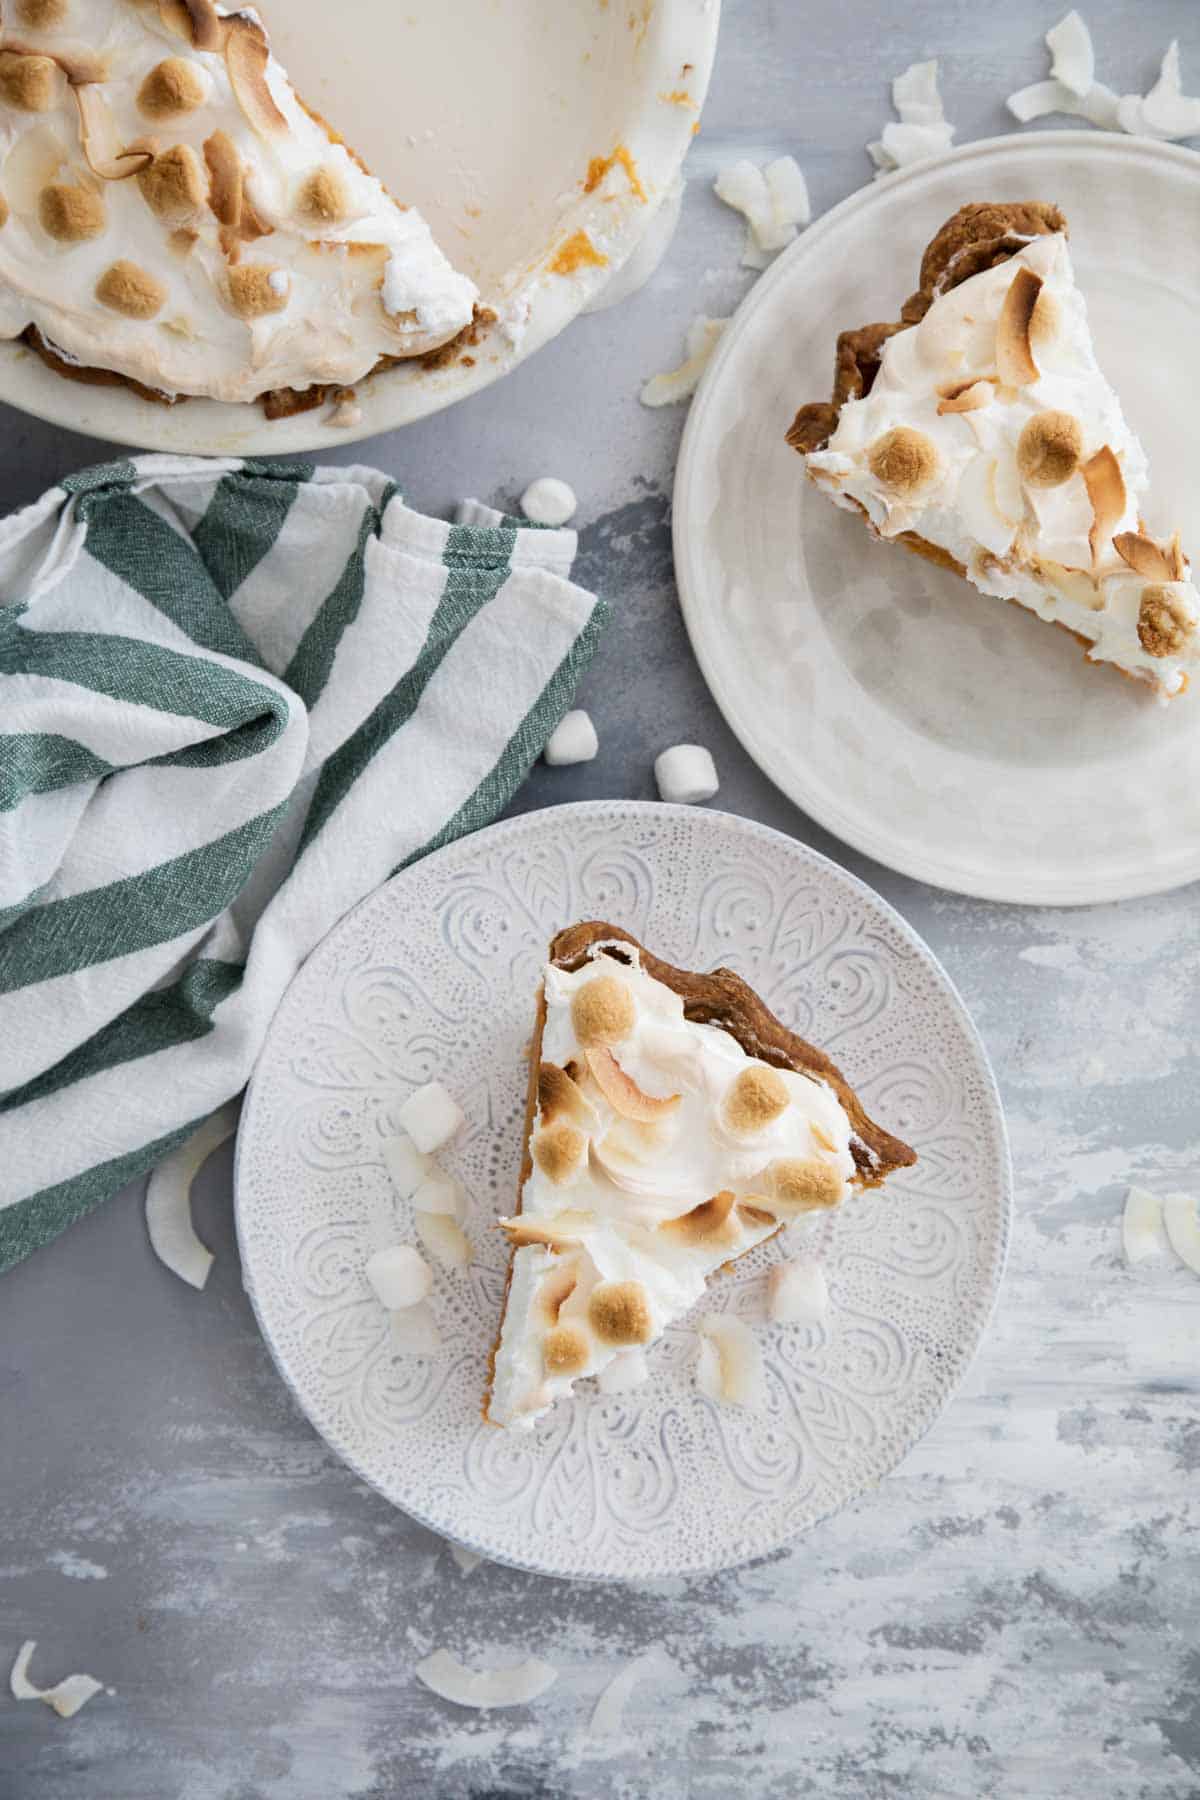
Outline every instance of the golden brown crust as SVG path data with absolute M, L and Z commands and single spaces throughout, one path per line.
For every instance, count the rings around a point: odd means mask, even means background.
M 1019 252 L 1031 237 L 1068 231 L 1066 219 L 1058 208 L 1042 201 L 970 204 L 959 209 L 937 232 L 922 256 L 919 289 L 904 302 L 898 322 L 872 324 L 840 333 L 837 343 L 832 401 L 810 403 L 800 408 L 785 438 L 801 455 L 823 448 L 835 431 L 841 404 L 869 393 L 879 367 L 881 351 L 887 339 L 921 321 L 935 298 L 985 269 L 993 267 Z

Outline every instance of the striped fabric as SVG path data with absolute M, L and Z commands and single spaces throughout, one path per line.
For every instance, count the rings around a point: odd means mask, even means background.
M 302 959 L 346 910 L 398 868 L 492 818 L 506 804 L 566 709 L 602 622 L 604 605 L 569 581 L 575 534 L 522 528 L 472 503 L 453 527 L 412 512 L 378 471 L 148 456 L 87 471 L 0 524 L 0 1271 L 12 1265 L 159 1159 L 245 1084 L 274 1008 Z

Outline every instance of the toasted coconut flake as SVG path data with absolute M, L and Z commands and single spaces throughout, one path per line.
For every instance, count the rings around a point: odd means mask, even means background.
M 537 1100 L 538 1109 L 545 1124 L 552 1124 L 558 1119 L 565 1116 L 588 1132 L 595 1130 L 598 1123 L 596 1111 L 566 1069 L 546 1060 L 539 1065 Z
M 767 1205 L 761 1203 L 761 1197 L 754 1195 L 746 1198 L 738 1203 L 737 1211 L 742 1221 L 753 1227 L 773 1226 L 778 1224 L 775 1212 Z
M 629 1662 L 607 1685 L 598 1699 L 587 1728 L 588 1737 L 594 1739 L 617 1736 L 622 1724 L 624 1709 L 636 1686 L 656 1669 L 657 1659 L 653 1654 L 644 1654 Z
M 185 1142 L 160 1162 L 151 1174 L 145 1195 L 145 1218 L 152 1249 L 165 1266 L 198 1291 L 204 1289 L 214 1258 L 195 1233 L 190 1210 L 190 1191 L 193 1180 L 212 1152 L 236 1131 L 240 1103 L 231 1102 L 217 1111 Z
M 837 1146 L 832 1138 L 815 1122 L 811 1122 L 810 1127 L 811 1135 L 818 1146 L 830 1154 L 836 1153 Z
M 1017 270 L 1007 290 L 997 325 L 996 350 L 997 370 L 1004 385 L 1020 388 L 1037 380 L 1039 373 L 1031 348 L 1030 329 L 1033 312 L 1043 287 L 1041 279 L 1023 264 Z
M 773 1267 L 768 1277 L 767 1312 L 772 1322 L 792 1324 L 808 1324 L 816 1322 L 829 1310 L 828 1286 L 823 1266 L 811 1258 L 798 1258 Z
M 226 65 L 233 92 L 250 126 L 263 137 L 287 131 L 287 120 L 274 100 L 267 82 L 267 71 L 270 55 L 268 41 L 258 21 L 244 12 L 226 20 L 225 49 Z
M 1170 580 L 1175 581 L 1181 581 L 1187 578 L 1187 562 L 1181 547 L 1180 535 L 1177 531 L 1173 536 L 1167 552 L 1170 562 Z
M 658 1228 L 659 1232 L 686 1246 L 694 1247 L 722 1244 L 733 1244 L 739 1236 L 738 1221 L 734 1213 L 735 1195 L 731 1190 L 724 1190 L 680 1216 L 663 1222 Z
M 1112 541 L 1115 528 L 1125 513 L 1127 502 L 1125 483 L 1118 460 L 1110 446 L 1105 445 L 1080 467 L 1093 511 L 1093 524 L 1088 536 L 1094 567 Z
M 442 1341 L 436 1318 L 427 1299 L 416 1304 L 390 1312 L 390 1339 L 393 1350 L 401 1354 L 432 1358 L 440 1350 Z
M 700 1321 L 700 1349 L 696 1372 L 697 1384 L 710 1399 L 760 1412 L 766 1409 L 767 1394 L 761 1349 L 754 1334 L 741 1319 L 729 1314 L 710 1314 Z
M 204 159 L 209 173 L 209 205 L 218 222 L 232 231 L 236 231 L 240 224 L 243 202 L 243 182 L 241 161 L 232 139 L 223 131 L 218 130 L 210 135 L 203 144 Z
M 39 1688 L 30 1681 L 28 1674 L 29 1666 L 36 1647 L 36 1640 L 29 1640 L 21 1644 L 10 1675 L 10 1690 L 16 1700 L 38 1699 L 45 1702 L 63 1719 L 70 1719 L 91 1699 L 102 1690 L 103 1684 L 88 1674 L 70 1675 L 48 1689 Z
M 218 14 L 211 0 L 158 0 L 159 15 L 164 26 L 198 49 L 208 51 L 220 50 L 224 42 L 225 24 Z
M 519 1215 L 497 1221 L 513 1248 L 537 1245 L 557 1249 L 577 1246 L 582 1240 L 583 1235 L 595 1222 L 594 1215 L 589 1212 L 568 1210 L 545 1218 Z
M 486 1710 L 530 1704 L 548 1690 L 557 1678 L 558 1672 L 554 1666 L 535 1658 L 503 1669 L 471 1670 L 444 1649 L 439 1649 L 417 1666 L 414 1674 L 430 1689 L 448 1702 L 468 1708 Z
M 565 1261 L 551 1269 L 541 1284 L 538 1295 L 538 1305 L 547 1323 L 551 1326 L 557 1326 L 561 1308 L 575 1290 L 578 1280 L 578 1269 L 575 1261 Z
M 94 174 L 106 181 L 119 181 L 137 174 L 151 162 L 152 156 L 149 150 L 131 151 L 117 149 L 115 143 L 115 125 L 101 90 L 91 84 L 72 88 L 79 113 L 81 144 L 86 161 Z
M 939 415 L 963 413 L 980 410 L 992 404 L 995 398 L 995 387 L 991 380 L 983 378 L 954 387 L 939 400 L 937 411 Z
M 1118 533 L 1113 539 L 1113 545 L 1124 562 L 1143 579 L 1153 582 L 1167 582 L 1180 579 L 1180 575 L 1175 572 L 1174 557 L 1143 531 Z
M 1164 1227 L 1163 1207 L 1157 1196 L 1142 1188 L 1131 1185 L 1128 1190 L 1122 1218 L 1122 1240 L 1125 1259 L 1128 1265 L 1133 1266 L 1163 1255 L 1167 1248 L 1167 1240 Z
M 1045 42 L 1052 55 L 1052 76 L 1078 97 L 1086 96 L 1095 82 L 1095 60 L 1093 44 L 1088 28 L 1077 10 L 1073 9 L 1045 34 Z
M 654 1096 L 646 1093 L 621 1067 L 610 1049 L 588 1049 L 585 1053 L 588 1067 L 599 1088 L 614 1110 L 624 1118 L 640 1122 L 650 1122 L 675 1109 L 681 1101 L 682 1095 Z
M 428 1252 L 442 1265 L 449 1268 L 462 1268 L 469 1265 L 471 1258 L 470 1241 L 454 1217 L 443 1213 L 414 1212 L 414 1221 L 418 1236 Z
M 1163 1218 L 1170 1244 L 1182 1261 L 1196 1274 L 1200 1274 L 1200 1226 L 1195 1198 L 1185 1193 L 1172 1193 L 1163 1200 Z

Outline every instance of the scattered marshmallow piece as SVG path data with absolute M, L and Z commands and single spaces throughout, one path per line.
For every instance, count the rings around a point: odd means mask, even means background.
M 426 1299 L 412 1306 L 389 1312 L 392 1347 L 398 1352 L 419 1357 L 434 1356 L 441 1347 L 441 1335 L 432 1308 Z
M 542 477 L 531 483 L 521 496 L 520 507 L 523 515 L 533 523 L 553 527 L 564 526 L 573 516 L 579 503 L 573 490 L 565 481 L 552 477 Z
M 938 63 L 932 60 L 911 65 L 892 81 L 892 98 L 900 121 L 889 121 L 883 128 L 880 139 L 866 146 L 876 168 L 877 177 L 945 153 L 952 147 L 955 129 L 946 119 L 937 81 Z
M 630 1391 L 644 1384 L 648 1380 L 649 1370 L 645 1352 L 639 1345 L 619 1352 L 615 1358 L 601 1370 L 597 1378 L 597 1384 L 601 1392 L 610 1395 Z
M 567 766 L 593 760 L 598 752 L 598 739 L 593 722 L 585 710 L 578 709 L 567 712 L 549 737 L 543 755 L 548 766 Z
M 447 1540 L 450 1555 L 458 1568 L 465 1575 L 470 1574 L 486 1559 L 478 1553 L 474 1552 L 455 1542 Z
M 1200 1221 L 1195 1200 L 1190 1194 L 1172 1193 L 1164 1198 L 1162 1210 L 1166 1231 L 1172 1247 L 1189 1269 L 1200 1276 Z
M 419 1151 L 429 1154 L 436 1152 L 465 1125 L 465 1116 L 459 1106 L 441 1083 L 433 1081 L 415 1091 L 401 1106 L 397 1115 L 401 1126 L 408 1134 Z
M 10 1677 L 10 1691 L 17 1700 L 40 1699 L 50 1706 L 60 1718 L 70 1719 L 102 1689 L 104 1684 L 87 1674 L 70 1675 L 48 1689 L 39 1688 L 29 1679 L 28 1671 L 37 1640 L 28 1640 L 22 1644 L 13 1665 Z
M 381 1148 L 385 1166 L 398 1195 L 404 1199 L 411 1198 L 433 1172 L 433 1165 L 430 1157 L 418 1149 L 410 1137 L 404 1134 L 383 1140 Z
M 467 1668 L 446 1650 L 441 1648 L 415 1667 L 415 1675 L 436 1694 L 454 1704 L 483 1710 L 528 1704 L 541 1696 L 557 1678 L 557 1668 L 534 1657 L 509 1668 L 478 1671 Z
M 1087 26 L 1077 10 L 1073 9 L 1045 34 L 1045 42 L 1052 55 L 1051 75 L 1079 98 L 1086 96 L 1095 84 L 1095 59 L 1093 43 Z
M 367 1261 L 364 1272 L 367 1280 L 383 1307 L 392 1312 L 406 1310 L 426 1299 L 432 1288 L 432 1272 L 417 1250 L 410 1245 L 396 1244 L 377 1250 Z
M 791 1324 L 808 1324 L 816 1322 L 829 1311 L 829 1291 L 823 1266 L 817 1261 L 807 1258 L 797 1258 L 773 1267 L 768 1277 L 767 1313 L 772 1322 Z
M 467 1266 L 471 1258 L 471 1244 L 456 1219 L 443 1213 L 418 1211 L 414 1217 L 417 1233 L 428 1252 L 445 1267 L 460 1268 Z
M 682 744 L 671 747 L 661 753 L 655 761 L 654 770 L 660 798 L 665 802 L 679 804 L 696 804 L 710 800 L 719 790 L 719 780 L 711 753 L 703 746 Z
M 696 1375 L 697 1385 L 710 1399 L 744 1407 L 752 1411 L 765 1411 L 767 1395 L 761 1350 L 753 1333 L 742 1320 L 730 1314 L 709 1314 L 699 1322 L 700 1341 Z
M 1144 1189 L 1131 1185 L 1128 1190 L 1122 1218 L 1122 1237 L 1124 1253 L 1127 1264 L 1132 1266 L 1162 1255 L 1167 1248 L 1162 1205 L 1156 1196 Z
M 427 1178 L 410 1195 L 417 1214 L 440 1215 L 447 1216 L 460 1223 L 465 1215 L 465 1193 L 461 1183 L 454 1177 L 434 1167 Z
M 1006 102 L 1007 108 L 1019 122 L 1024 123 L 1052 114 L 1081 117 L 1101 129 L 1117 129 L 1119 103 L 1117 95 L 1103 84 L 1096 82 L 1085 96 L 1080 97 L 1058 80 L 1049 79 L 1032 84 L 1010 95 Z
M 240 1103 L 234 1100 L 213 1113 L 193 1135 L 161 1161 L 151 1173 L 145 1196 L 145 1219 L 152 1248 L 166 1267 L 198 1291 L 204 1288 L 215 1258 L 195 1233 L 190 1207 L 190 1187 L 207 1158 L 236 1131 Z
M 697 388 L 719 339 L 729 320 L 698 315 L 689 327 L 685 340 L 686 360 L 676 369 L 653 377 L 642 387 L 639 398 L 644 405 L 658 407 L 678 403 L 689 398 Z

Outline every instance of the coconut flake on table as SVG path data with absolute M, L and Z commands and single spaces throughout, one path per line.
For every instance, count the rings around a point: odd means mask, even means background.
M 471 1670 L 444 1649 L 439 1649 L 417 1666 L 414 1673 L 427 1687 L 447 1701 L 465 1707 L 484 1710 L 525 1705 L 539 1698 L 557 1679 L 558 1669 L 535 1657 L 505 1669 Z
M 1186 1266 L 1196 1274 L 1200 1274 L 1200 1220 L 1197 1215 L 1196 1201 L 1191 1195 L 1177 1192 L 1167 1195 L 1163 1201 L 1162 1212 L 1167 1236 L 1173 1249 Z
M 429 1254 L 445 1267 L 460 1268 L 467 1266 L 471 1258 L 471 1243 L 455 1218 L 447 1213 L 418 1211 L 414 1221 L 418 1235 Z
M 1077 10 L 1073 9 L 1045 34 L 1045 42 L 1052 55 L 1051 76 L 1078 97 L 1085 97 L 1095 84 L 1095 59 L 1093 43 L 1088 27 Z
M 1080 97 L 1058 80 L 1048 79 L 1031 85 L 1010 95 L 1006 102 L 1007 108 L 1020 123 L 1028 123 L 1035 119 L 1056 114 L 1083 118 L 1100 129 L 1117 129 L 1119 97 L 1104 84 L 1095 83 L 1086 95 Z
M 88 1674 L 72 1674 L 48 1689 L 39 1688 L 29 1679 L 28 1670 L 36 1645 L 36 1640 L 27 1640 L 20 1647 L 10 1675 L 10 1690 L 16 1700 L 38 1699 L 46 1703 L 63 1719 L 70 1719 L 101 1690 L 104 1684 Z
M 451 1540 L 447 1540 L 450 1556 L 463 1575 L 471 1574 L 485 1560 L 483 1556 Z
M 697 388 L 718 341 L 729 322 L 729 318 L 711 318 L 701 314 L 696 317 L 688 329 L 685 341 L 686 359 L 679 367 L 651 378 L 642 388 L 639 397 L 643 405 L 658 407 L 679 403 L 691 397 Z
M 955 129 L 946 119 L 938 85 L 938 61 L 931 59 L 910 66 L 892 81 L 892 99 L 899 120 L 885 123 L 879 140 L 868 144 L 867 148 L 878 177 L 946 153 L 952 146 Z
M 1128 1190 L 1122 1217 L 1122 1242 L 1126 1262 L 1130 1267 L 1163 1255 L 1168 1247 L 1164 1224 L 1162 1204 L 1156 1196 L 1145 1189 L 1131 1185 Z
M 657 1658 L 649 1653 L 633 1659 L 610 1681 L 602 1692 L 593 1710 L 587 1729 L 589 1739 L 614 1737 L 621 1728 L 625 1706 L 639 1682 L 655 1670 Z
M 1145 97 L 1131 95 L 1122 97 L 1118 104 L 1118 124 L 1128 133 L 1169 141 L 1200 135 L 1200 100 L 1183 94 L 1178 41 L 1173 39 L 1164 56 L 1158 81 Z
M 210 1116 L 192 1136 L 159 1163 L 149 1177 L 144 1205 L 147 1230 L 153 1250 L 166 1267 L 197 1290 L 203 1290 L 215 1258 L 196 1234 L 191 1215 L 190 1197 L 192 1182 L 209 1156 L 236 1131 L 240 1102 L 231 1101 Z
M 1163 58 L 1159 78 L 1147 95 L 1129 94 L 1121 96 L 1095 78 L 1095 58 L 1090 34 L 1080 14 L 1071 10 L 1044 38 L 1053 58 L 1050 78 L 1032 84 L 1010 95 L 1006 103 L 1013 116 L 1022 124 L 1052 114 L 1083 118 L 1097 127 L 1168 141 L 1200 135 L 1200 100 L 1183 94 L 1178 42 L 1172 41 Z
M 714 182 L 714 193 L 726 204 L 743 214 L 747 222 L 747 232 L 741 259 L 742 265 L 761 270 L 796 237 L 799 228 L 811 222 L 811 205 L 804 176 L 793 156 L 782 156 L 760 168 L 748 159 L 740 159 L 722 169 Z

